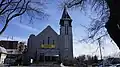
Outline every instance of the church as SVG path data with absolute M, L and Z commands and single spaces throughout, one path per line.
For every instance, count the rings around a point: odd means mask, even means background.
M 61 61 L 65 60 L 69 59 L 67 60 L 73 59 L 73 42 L 72 27 L 72 20 L 68 13 L 66 8 L 64 8 L 62 16 L 59 23 L 60 27 L 60 33 L 59 35 L 53 30 L 51 26 L 47 26 L 44 30 L 37 35 L 32 34 L 29 36 L 27 45 L 28 47 L 27 56 L 29 60 L 32 59 L 34 59 L 36 61 L 45 62 L 50 61 L 54 61 L 61 60 Z

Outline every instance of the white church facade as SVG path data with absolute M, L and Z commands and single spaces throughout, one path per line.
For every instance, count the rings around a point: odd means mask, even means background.
M 72 27 L 72 20 L 67 11 L 66 8 L 64 8 L 62 16 L 60 20 L 60 32 L 59 36 L 51 27 L 52 26 L 47 26 L 42 32 L 37 35 L 31 34 L 29 37 L 28 42 L 27 46 L 28 44 L 27 58 L 25 59 L 28 59 L 30 61 L 31 58 L 35 60 L 36 61 L 53 61 L 62 60 L 60 61 L 68 59 L 70 59 L 68 60 L 73 59 L 73 42 Z

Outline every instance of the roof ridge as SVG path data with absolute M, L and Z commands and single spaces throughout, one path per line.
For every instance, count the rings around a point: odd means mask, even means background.
M 53 31 L 53 29 L 49 24 L 47 27 L 40 32 L 37 36 L 40 35 L 40 34 L 48 29 L 50 29 L 58 35 L 54 29 Z

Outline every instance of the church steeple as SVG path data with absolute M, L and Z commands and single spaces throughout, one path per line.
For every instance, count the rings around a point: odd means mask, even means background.
M 71 25 L 72 21 L 72 20 L 67 11 L 67 7 L 65 5 L 62 16 L 60 20 L 60 45 L 61 49 L 60 47 L 61 52 L 60 50 L 62 60 L 71 59 L 73 59 L 73 40 L 72 36 L 73 38 L 72 33 L 72 23 Z
M 71 19 L 67 11 L 67 7 L 65 5 L 63 12 L 61 20 L 62 19 Z
M 64 8 L 62 16 L 60 20 L 60 25 L 63 26 L 64 26 L 64 21 L 69 21 L 69 26 L 71 26 L 71 24 L 72 20 L 67 11 L 67 6 L 64 6 Z

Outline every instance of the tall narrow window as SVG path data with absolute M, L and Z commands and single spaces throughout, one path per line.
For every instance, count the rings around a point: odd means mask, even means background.
M 66 34 L 68 35 L 68 26 L 67 24 L 66 30 L 67 30 Z
M 43 39 L 43 43 L 44 45 L 44 41 Z
M 65 28 L 65 34 L 68 35 L 68 25 L 66 23 Z
M 50 37 L 48 37 L 48 45 L 50 42 Z
M 54 39 L 53 41 L 53 46 L 54 44 Z

